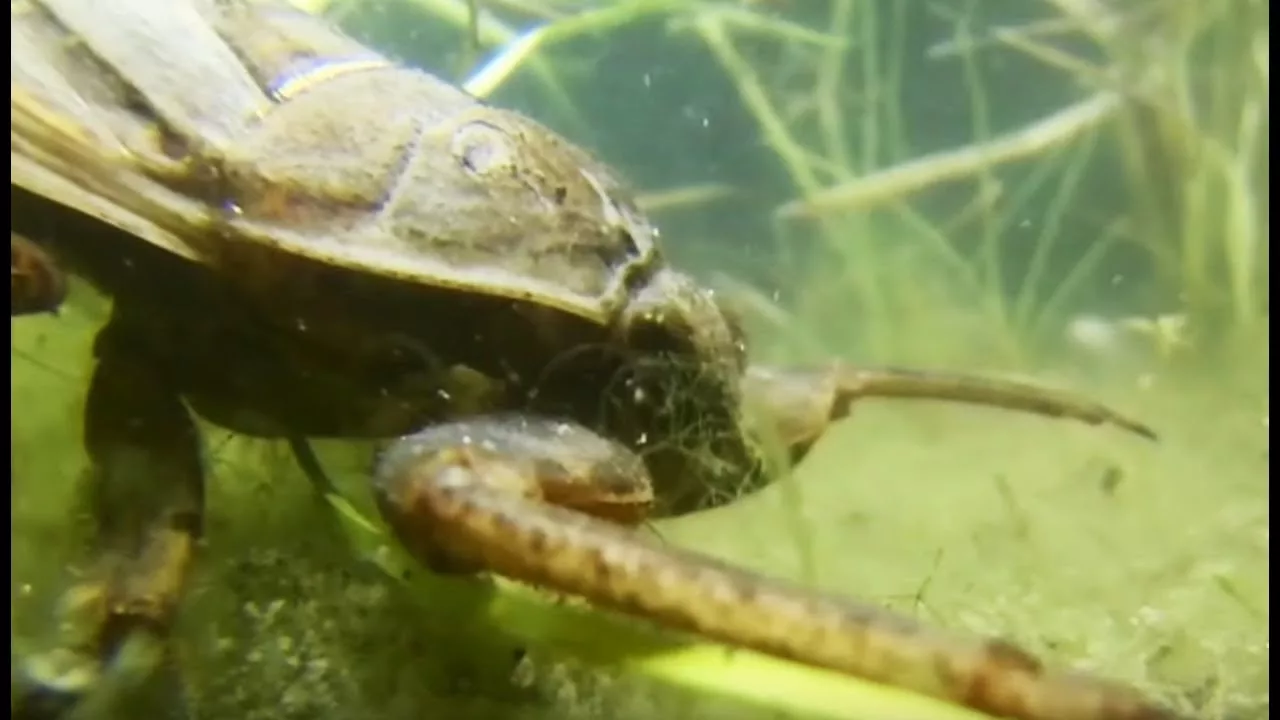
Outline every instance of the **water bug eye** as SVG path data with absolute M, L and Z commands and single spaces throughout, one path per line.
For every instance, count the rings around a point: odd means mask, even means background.
M 515 150 L 507 135 L 493 125 L 482 122 L 472 122 L 463 126 L 456 131 L 452 139 L 451 150 L 453 154 L 467 171 L 475 175 L 489 175 L 502 169 L 515 167 Z

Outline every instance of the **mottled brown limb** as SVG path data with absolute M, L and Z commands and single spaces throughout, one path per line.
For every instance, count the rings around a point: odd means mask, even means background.
M 421 560 L 437 570 L 487 570 L 712 639 L 911 690 L 1007 718 L 1023 720 L 1167 720 L 1175 716 L 1126 688 L 1047 670 L 1035 658 L 1006 642 L 950 636 L 883 610 L 761 577 L 699 554 L 666 546 L 623 526 L 635 524 L 649 501 L 650 480 L 639 458 L 626 449 L 575 425 L 546 420 L 490 417 L 433 428 L 397 442 L 383 457 L 375 481 L 380 509 L 400 540 Z M 609 523 L 587 512 L 614 519 Z
M 66 298 L 67 284 L 65 275 L 52 258 L 45 250 L 29 239 L 11 231 L 11 316 L 56 312 Z
M 125 672 L 140 677 L 151 674 L 147 668 L 135 668 L 136 656 L 123 660 L 123 647 L 140 645 L 164 646 L 201 531 L 203 512 L 203 474 L 197 430 L 181 400 L 134 348 L 134 344 L 115 319 L 99 334 L 96 346 L 97 361 L 86 403 L 84 441 L 91 463 L 87 496 L 96 528 L 88 574 L 63 597 L 60 646 L 27 662 L 30 704 L 49 705 L 48 697 L 57 695 L 58 704 L 70 709 L 110 683 L 103 677 Z M 164 651 L 155 654 L 155 661 L 164 661 Z
M 992 407 L 1084 422 L 1092 425 L 1109 424 L 1151 440 L 1157 439 L 1156 433 L 1149 427 L 1087 398 L 1023 382 L 959 374 L 888 368 L 858 368 L 841 363 L 819 368 L 751 367 L 744 381 L 744 390 L 749 400 L 791 451 L 791 461 L 798 462 L 834 421 L 847 416 L 854 402 L 867 398 L 900 398 L 945 401 Z

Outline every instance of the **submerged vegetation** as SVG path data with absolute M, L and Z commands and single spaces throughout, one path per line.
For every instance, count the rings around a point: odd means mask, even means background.
M 1154 450 L 1060 425 L 946 409 L 867 407 L 793 479 L 736 506 L 657 526 L 670 542 L 698 545 L 743 565 L 885 604 L 940 625 L 1015 638 L 1040 653 L 1139 684 L 1202 718 L 1260 718 L 1268 716 L 1267 514 L 1269 6 L 1261 0 L 1098 2 L 1091 0 L 901 2 L 480 0 L 476 16 L 466 0 L 298 0 L 407 61 L 468 82 L 470 90 L 526 111 L 588 145 L 641 186 L 676 261 L 718 284 L 754 329 L 758 353 L 781 360 L 829 358 L 1055 375 L 1161 423 L 1166 442 Z M 211 544 L 183 622 L 181 663 L 201 717 L 244 718 L 453 717 L 736 717 L 825 710 L 752 689 L 778 683 L 789 669 L 747 656 L 735 666 L 697 647 L 671 651 L 669 640 L 504 587 L 410 581 L 375 529 L 364 529 L 370 449 L 337 442 L 321 449 L 355 507 L 319 508 L 284 447 L 236 439 L 212 443 Z M 13 624 L 17 649 L 36 636 L 79 538 L 66 530 L 82 460 L 77 432 L 92 332 L 103 319 L 102 302 L 79 287 L 62 317 L 13 324 Z M 862 717 L 966 717 L 797 674 L 778 696 L 854 692 L 826 705 L 865 703 Z M 539 641 L 526 647 L 492 625 Z

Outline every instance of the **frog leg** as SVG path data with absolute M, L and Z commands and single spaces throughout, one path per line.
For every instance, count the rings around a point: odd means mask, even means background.
M 59 643 L 55 649 L 25 661 L 18 703 L 24 717 L 55 718 L 83 705 L 114 704 L 113 696 L 126 689 L 138 687 L 169 659 L 166 641 L 202 528 L 204 483 L 198 431 L 180 396 L 131 339 L 119 319 L 114 317 L 95 342 L 96 361 L 85 409 L 84 444 L 91 463 L 88 499 L 96 530 L 89 572 L 63 596 Z
M 434 427 L 395 442 L 381 458 L 374 482 L 377 504 L 394 533 L 412 554 L 434 570 L 455 572 L 490 571 L 704 637 L 903 688 L 1002 717 L 1024 720 L 1169 720 L 1175 716 L 1145 700 L 1134 691 L 1099 680 L 1046 669 L 1037 659 L 1008 642 L 949 635 L 873 606 L 818 593 L 741 570 L 701 554 L 670 547 L 634 531 L 653 499 L 651 481 L 640 457 L 624 447 L 574 424 L 530 417 L 483 417 Z

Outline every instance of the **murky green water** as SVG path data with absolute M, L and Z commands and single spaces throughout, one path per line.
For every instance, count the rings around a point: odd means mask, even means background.
M 1239 16 L 1262 11 L 1261 30 L 1214 15 L 1075 16 L 1087 28 L 1124 21 L 1154 56 L 1134 59 L 1085 31 L 1028 34 L 1002 43 L 991 32 L 1055 18 L 1053 8 L 994 2 L 885 5 L 837 1 L 722 4 L 635 3 L 636 18 L 553 46 L 494 93 L 494 102 L 523 109 L 596 151 L 644 191 L 674 261 L 722 288 L 754 332 L 760 359 L 812 361 L 821 357 L 1025 375 L 1086 392 L 1155 425 L 1163 439 L 1152 445 L 1103 429 L 973 409 L 870 400 L 831 433 L 792 478 L 736 505 L 658 525 L 661 536 L 749 567 L 879 603 L 943 626 L 1012 638 L 1045 656 L 1136 684 L 1203 718 L 1263 718 L 1269 716 L 1268 290 L 1265 138 L 1266 79 L 1255 82 L 1256 44 L 1267 40 L 1265 5 L 1221 2 Z M 190 717 L 227 719 L 778 717 L 774 713 L 566 664 L 535 650 L 523 661 L 505 640 L 463 633 L 347 547 L 281 445 L 235 438 L 209 428 L 209 540 L 183 615 L 177 645 Z M 101 300 L 79 286 L 62 316 L 13 321 L 12 629 L 19 654 L 47 632 L 52 606 L 76 566 L 85 525 L 74 509 L 84 459 L 78 440 L 92 336 L 106 312 Z M 993 154 L 1014 134 L 1090 97 L 1089 74 L 1066 60 L 1101 67 L 1143 67 L 1181 57 L 1189 71 L 1151 78 L 1150 105 L 1075 129 L 1034 152 L 879 197 L 834 201 L 815 218 L 778 219 L 778 207 L 909 161 L 983 140 Z M 468 59 L 460 30 L 441 15 L 451 3 L 392 1 L 371 8 L 343 2 L 333 9 L 354 32 L 408 61 L 460 78 Z M 327 442 L 321 458 L 353 497 L 362 497 L 371 448 Z M 1124 317 L 1187 316 L 1183 335 L 1146 332 Z M 497 0 L 483 4 L 514 29 L 532 27 L 537 14 Z M 1191 125 L 1160 104 L 1179 93 L 1206 108 Z M 1245 127 L 1259 101 L 1262 130 Z

